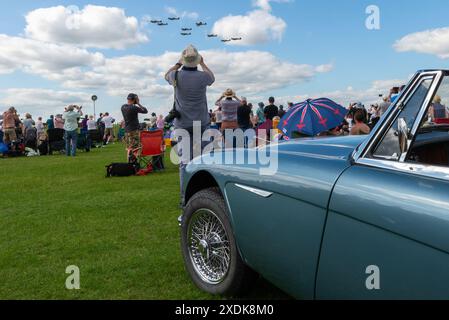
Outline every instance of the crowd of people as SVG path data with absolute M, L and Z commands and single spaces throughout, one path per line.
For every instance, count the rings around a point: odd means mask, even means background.
M 41 116 L 35 120 L 31 114 L 27 112 L 22 118 L 18 113 L 15 107 L 11 107 L 0 116 L 0 153 L 15 156 L 28 154 L 29 155 L 46 155 L 49 151 L 49 143 L 52 133 L 59 132 L 61 137 L 64 141 L 64 147 L 59 150 L 64 151 L 67 156 L 76 156 L 77 150 L 80 146 L 80 137 L 83 143 L 82 148 L 89 152 L 93 146 L 94 139 L 98 142 L 100 146 L 105 146 L 114 141 L 116 137 L 114 128 L 116 120 L 107 113 L 101 114 L 97 121 L 93 115 L 84 115 L 81 106 L 71 105 L 64 109 L 63 113 L 50 116 L 45 122 Z

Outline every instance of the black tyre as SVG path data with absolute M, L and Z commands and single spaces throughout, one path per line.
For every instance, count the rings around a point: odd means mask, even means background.
M 249 288 L 257 275 L 248 267 L 244 263 L 239 253 L 230 222 L 225 202 L 218 188 L 211 188 L 200 191 L 191 198 L 184 210 L 181 227 L 181 241 L 183 257 L 187 270 L 193 281 L 200 289 L 213 295 L 234 296 L 239 295 Z

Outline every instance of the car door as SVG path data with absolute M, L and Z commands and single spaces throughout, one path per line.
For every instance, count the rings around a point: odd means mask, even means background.
M 320 299 L 449 299 L 449 163 L 445 166 L 418 163 L 412 159 L 411 154 L 420 127 L 427 117 L 427 111 L 438 87 L 447 76 L 441 72 L 427 72 L 415 77 L 395 107 L 391 109 L 383 123 L 355 156 L 355 164 L 343 173 L 336 184 L 331 198 L 319 265 L 315 295 Z M 401 123 L 407 126 L 406 148 L 401 148 L 399 142 Z

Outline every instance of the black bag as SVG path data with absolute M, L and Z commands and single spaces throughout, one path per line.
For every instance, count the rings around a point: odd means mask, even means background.
M 107 178 L 112 177 L 127 177 L 136 175 L 138 168 L 135 164 L 127 163 L 113 163 L 108 166 L 106 166 L 106 176 Z
M 168 116 L 165 118 L 165 122 L 168 123 L 170 123 L 177 119 L 181 118 L 181 114 L 180 113 L 176 108 L 176 103 L 177 99 L 176 94 L 176 90 L 178 82 L 178 75 L 179 71 L 176 71 L 175 76 L 174 85 L 173 83 L 174 91 L 174 102 L 172 110 L 170 111 Z
M 49 146 L 48 141 L 42 141 L 38 146 L 39 153 L 43 156 L 48 155 L 49 151 Z

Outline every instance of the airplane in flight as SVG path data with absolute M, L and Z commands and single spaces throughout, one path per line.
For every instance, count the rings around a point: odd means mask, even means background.
M 169 24 L 167 23 L 160 22 L 159 24 L 158 22 L 158 26 L 166 26 Z
M 212 38 L 218 37 L 218 35 L 216 34 L 208 34 L 207 37 Z
M 192 31 L 192 28 L 183 28 L 180 30 L 185 31 Z
M 240 37 L 238 38 L 231 38 L 231 40 L 235 41 L 239 41 L 243 39 Z
M 196 24 L 198 27 L 205 26 L 208 24 L 204 22 L 197 22 Z
M 157 24 L 162 23 L 162 20 L 151 20 L 150 22 L 154 24 Z
M 187 32 L 189 33 L 185 32 L 182 32 L 181 35 L 184 36 L 189 36 L 193 34 L 189 32 Z
M 233 40 L 230 39 L 222 39 L 221 42 L 229 42 Z
M 181 20 L 180 19 L 180 17 L 169 17 L 168 20 L 173 21 Z

